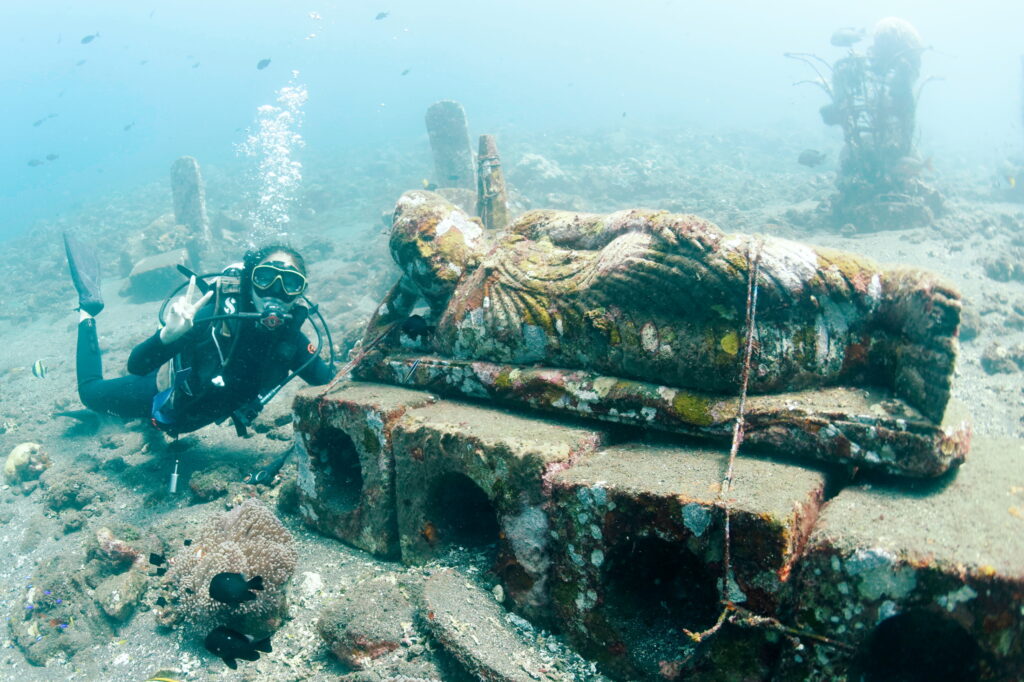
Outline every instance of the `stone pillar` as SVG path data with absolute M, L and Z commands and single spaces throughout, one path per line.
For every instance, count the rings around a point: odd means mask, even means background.
M 211 237 L 210 225 L 206 210 L 205 197 L 205 189 L 198 162 L 194 157 L 186 156 L 176 160 L 171 166 L 171 181 L 175 219 L 176 223 L 187 226 L 192 236 L 187 248 L 191 267 L 198 271 L 201 251 L 209 244 Z
M 477 202 L 476 213 L 480 217 L 486 228 L 493 230 L 502 230 L 509 223 L 509 215 L 506 186 L 494 135 L 480 135 L 479 142 L 477 164 Z
M 450 100 L 444 100 L 435 103 L 428 108 L 425 119 L 435 165 L 435 175 L 434 182 L 440 187 L 458 187 L 475 191 L 476 185 L 472 152 L 465 112 L 461 104 Z

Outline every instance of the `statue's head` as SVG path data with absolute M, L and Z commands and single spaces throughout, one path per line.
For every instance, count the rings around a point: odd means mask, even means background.
M 883 73 L 894 70 L 906 72 L 911 78 L 916 78 L 920 69 L 921 55 L 925 48 L 922 40 L 914 26 L 905 20 L 895 17 L 888 17 L 878 21 L 872 31 L 873 41 L 870 50 L 872 68 L 877 72 Z
M 430 303 L 441 303 L 448 299 L 463 276 L 477 266 L 488 248 L 483 228 L 478 219 L 472 218 L 439 195 L 428 191 L 416 190 L 407 192 L 397 202 L 390 238 L 390 249 L 394 259 L 408 279 Z

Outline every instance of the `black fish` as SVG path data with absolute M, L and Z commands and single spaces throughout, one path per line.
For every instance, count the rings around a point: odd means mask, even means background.
M 28 167 L 37 167 L 43 165 L 44 162 L 38 159 L 32 159 L 27 162 Z
M 375 20 L 382 20 L 388 17 L 390 12 L 386 11 L 382 11 L 384 12 L 380 12 L 375 16 Z
M 206 636 L 204 643 L 206 649 L 223 660 L 230 669 L 237 669 L 236 659 L 255 661 L 259 659 L 259 652 L 272 653 L 270 637 L 257 641 L 250 636 L 224 626 L 218 626 Z
M 136 122 L 132 122 L 132 123 L 127 124 L 123 127 L 123 131 L 126 132 L 130 131 L 134 126 Z
M 33 122 L 33 127 L 38 127 L 42 125 L 45 121 L 47 119 L 43 118 L 45 119 L 39 119 Z
M 149 556 L 149 563 L 154 566 L 159 566 L 165 563 L 166 560 L 164 556 L 156 553 L 151 553 Z
M 75 64 L 76 67 L 79 67 L 85 64 L 87 61 L 86 59 L 82 59 L 78 61 Z
M 46 157 L 45 157 L 47 161 L 54 161 L 58 159 L 60 155 L 53 153 L 51 153 L 46 155 Z
M 406 68 L 408 69 L 403 70 L 400 75 L 403 76 L 404 76 L 408 75 L 411 71 L 411 69 Z
M 262 70 L 268 67 L 271 62 L 271 58 L 264 58 L 259 61 L 256 66 L 257 70 Z
M 822 164 L 827 157 L 827 155 L 817 150 L 811 149 L 805 149 L 799 156 L 797 160 L 799 164 L 812 168 L 816 167 Z
M 262 576 L 257 576 L 248 581 L 239 573 L 222 572 L 212 578 L 209 588 L 209 596 L 214 600 L 231 605 L 237 605 L 244 602 L 255 600 L 258 596 L 251 590 L 263 590 L 264 586 Z
M 88 44 L 100 36 L 98 32 L 97 33 L 84 36 L 79 43 L 83 44 Z
M 186 547 L 191 545 L 192 544 L 192 540 L 190 539 L 186 539 L 183 541 L 183 545 L 186 546 Z

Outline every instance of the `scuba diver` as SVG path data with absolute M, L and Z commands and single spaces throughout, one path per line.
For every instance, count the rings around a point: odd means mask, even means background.
M 161 329 L 133 349 L 127 363 L 128 376 L 104 380 L 95 318 L 104 307 L 100 290 L 99 265 L 92 251 L 66 233 L 64 237 L 70 272 L 80 300 L 76 366 L 78 390 L 81 401 L 89 410 L 123 417 L 148 419 L 152 425 L 174 437 L 230 418 L 241 437 L 266 403 L 291 379 L 298 376 L 313 386 L 330 383 L 334 370 L 320 356 L 325 334 L 330 345 L 330 334 L 316 306 L 304 296 L 307 286 L 306 266 L 299 252 L 277 243 L 246 253 L 242 263 L 233 264 L 218 275 L 196 275 L 182 267 L 178 268 L 191 277 L 160 308 Z M 316 313 L 320 325 L 311 320 L 318 339 L 314 345 L 300 329 L 312 313 Z M 261 471 L 252 482 L 266 482 L 285 461 L 283 456 L 273 472 Z

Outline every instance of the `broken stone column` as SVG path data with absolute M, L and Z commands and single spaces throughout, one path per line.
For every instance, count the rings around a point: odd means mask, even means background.
M 512 605 L 529 617 L 544 617 L 547 607 L 549 521 L 543 510 L 546 474 L 569 466 L 604 443 L 607 437 L 602 430 L 518 415 L 447 400 L 408 413 L 392 430 L 392 447 L 395 459 L 395 488 L 402 561 L 414 564 L 431 560 L 455 545 L 488 551 L 496 544 L 495 570 Z
M 211 231 L 205 203 L 205 189 L 198 162 L 194 157 L 187 156 L 176 159 L 171 168 L 171 181 L 175 219 L 177 224 L 185 225 L 192 235 L 188 248 L 192 268 L 198 271 L 201 252 L 209 245 L 211 238 Z
M 471 145 L 465 111 L 460 103 L 449 100 L 444 100 L 435 103 L 428 108 L 425 119 L 435 166 L 435 184 L 440 187 L 456 187 L 471 190 L 476 190 L 476 182 Z
M 476 214 L 480 217 L 486 228 L 493 230 L 505 229 L 509 221 L 509 213 L 506 186 L 494 135 L 480 135 L 477 162 L 478 166 L 477 179 L 478 177 Z
M 668 442 L 634 443 L 608 447 L 549 477 L 553 568 L 550 588 L 557 618 L 582 655 L 597 661 L 606 673 L 620 679 L 654 679 L 669 670 L 668 679 L 716 680 L 727 679 L 767 679 L 778 655 L 777 634 L 727 627 L 697 648 L 682 629 L 698 632 L 712 626 L 721 611 L 724 512 L 719 492 L 728 464 L 728 451 Z M 764 459 L 737 460 L 731 495 L 731 574 L 727 592 L 733 603 L 763 616 L 774 616 L 787 598 L 787 578 L 816 518 L 827 482 L 823 473 Z
M 306 523 L 320 532 L 382 557 L 398 558 L 398 541 L 394 502 L 393 461 L 391 450 L 391 435 L 396 421 L 411 409 L 429 404 L 436 399 L 428 393 L 381 385 L 363 383 L 342 386 L 321 399 L 319 387 L 310 387 L 299 392 L 294 403 L 298 474 L 297 487 L 300 514 Z
M 845 488 L 825 506 L 792 580 L 798 601 L 795 611 L 782 619 L 819 639 L 803 639 L 804 650 L 786 649 L 782 668 L 773 679 L 781 682 L 812 679 L 899 679 L 1024 680 L 1024 468 L 1024 446 L 1020 440 L 975 439 L 973 459 L 954 478 L 907 488 L 876 483 Z

